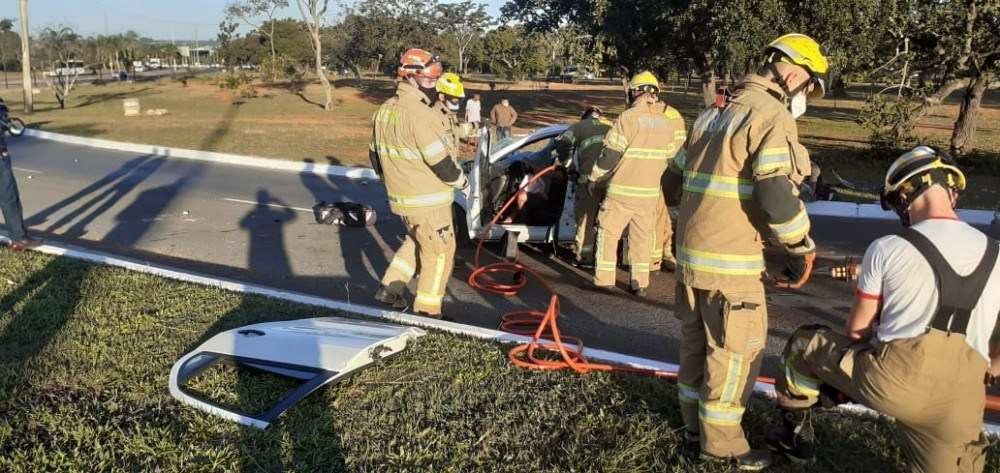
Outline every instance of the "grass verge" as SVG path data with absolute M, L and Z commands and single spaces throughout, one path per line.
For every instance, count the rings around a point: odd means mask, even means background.
M 625 375 L 524 372 L 509 365 L 505 347 L 434 332 L 422 338 L 401 355 L 383 362 L 338 385 L 322 389 L 294 407 L 266 431 L 241 427 L 183 406 L 168 396 L 167 379 L 172 362 L 216 332 L 251 323 L 336 314 L 315 308 L 234 293 L 66 259 L 0 251 L 0 472 L 62 471 L 425 471 L 554 472 L 558 471 L 655 472 L 728 471 L 689 460 L 680 451 L 675 385 L 667 382 Z M 900 454 L 891 422 L 827 412 L 816 421 L 823 447 L 812 471 L 849 472 L 891 471 L 900 468 Z M 263 399 L 273 399 L 289 386 L 286 380 L 227 367 L 196 378 L 193 388 L 246 409 L 261 408 Z M 768 403 L 755 400 L 745 422 L 755 440 L 775 418 Z M 991 455 L 988 471 L 1000 471 L 996 455 Z M 802 471 L 787 464 L 773 471 Z

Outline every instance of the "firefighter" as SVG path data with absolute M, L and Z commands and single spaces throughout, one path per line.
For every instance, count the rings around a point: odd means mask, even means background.
M 373 118 L 373 134 L 370 150 L 373 165 L 385 183 L 391 211 L 400 216 L 407 232 L 405 240 L 395 255 L 382 280 L 382 285 L 374 298 L 401 311 L 408 306 L 404 293 L 410 280 L 417 275 L 417 291 L 413 308 L 419 314 L 439 318 L 447 281 L 451 275 L 456 244 L 451 211 L 455 190 L 467 187 L 467 179 L 456 163 L 453 149 L 450 145 L 450 133 L 444 122 L 431 106 L 437 81 L 442 73 L 442 66 L 437 57 L 422 49 L 411 49 L 401 55 L 396 95 L 380 106 Z
M 887 172 L 882 194 L 884 206 L 896 210 L 906 228 L 901 234 L 883 237 L 870 244 L 865 254 L 845 334 L 820 326 L 802 327 L 793 334 L 782 355 L 783 374 L 776 381 L 777 401 L 782 414 L 782 426 L 768 434 L 768 444 L 794 460 L 809 461 L 815 456 L 814 437 L 809 410 L 824 394 L 838 392 L 896 419 L 900 429 L 904 456 L 912 473 L 982 472 L 984 463 L 982 428 L 987 372 L 1000 369 L 1000 344 L 991 339 L 1000 309 L 1000 267 L 996 264 L 1000 244 L 959 219 L 954 210 L 959 193 L 965 189 L 965 176 L 955 165 L 927 146 L 920 146 L 898 158 Z
M 459 156 L 459 140 L 466 138 L 459 125 L 458 120 L 457 113 L 460 108 L 461 102 L 465 97 L 464 90 L 464 86 L 459 76 L 454 73 L 449 72 L 443 74 L 437 82 L 435 88 L 437 92 L 437 100 L 433 108 L 440 113 L 450 135 L 450 145 L 455 150 L 453 156 Z
M 678 392 L 688 441 L 699 444 L 702 459 L 729 462 L 744 470 L 761 470 L 772 462 L 768 450 L 751 450 L 740 423 L 760 365 L 767 334 L 767 316 L 763 283 L 763 236 L 775 240 L 789 254 L 789 279 L 798 279 L 816 248 L 809 236 L 810 222 L 796 189 L 803 178 L 810 174 L 808 152 L 798 143 L 795 119 L 805 111 L 806 96 L 820 96 L 825 91 L 820 76 L 827 73 L 828 63 L 818 43 L 803 34 L 787 34 L 776 39 L 766 48 L 764 66 L 738 86 L 729 100 L 700 114 L 689 135 L 686 153 L 674 160 L 665 177 L 665 190 L 669 204 L 680 203 L 677 231 L 677 280 L 675 313 L 683 324 Z
M 600 186 L 607 184 L 606 195 L 597 218 L 597 228 L 594 283 L 599 287 L 613 287 L 615 283 L 618 242 L 627 226 L 629 233 L 628 255 L 631 275 L 630 292 L 642 298 L 649 283 L 649 260 L 652 253 L 651 240 L 655 227 L 657 203 L 661 196 L 661 178 L 670 160 L 683 146 L 684 122 L 678 111 L 658 100 L 659 82 L 651 72 L 645 71 L 634 76 L 628 85 L 631 105 L 618 119 L 604 137 L 604 148 L 590 173 L 588 191 L 596 195 Z
M 596 106 L 591 106 L 584 111 L 580 121 L 570 126 L 557 140 L 556 147 L 559 159 L 563 166 L 568 168 L 572 166 L 574 171 L 578 176 L 575 198 L 575 215 L 577 226 L 575 245 L 576 265 L 581 266 L 593 266 L 593 259 L 595 234 L 594 229 L 594 222 L 604 196 L 605 190 L 603 186 L 595 187 L 595 193 L 591 194 L 588 190 L 589 177 L 595 163 L 603 148 L 602 143 L 605 135 L 613 124 L 605 118 L 602 109 Z M 575 164 L 573 162 L 573 153 L 577 154 Z

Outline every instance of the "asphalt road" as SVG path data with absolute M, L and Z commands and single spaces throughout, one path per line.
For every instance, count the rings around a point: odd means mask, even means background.
M 20 137 L 9 141 L 29 226 L 45 238 L 209 274 L 373 306 L 373 294 L 404 229 L 389 212 L 381 183 L 304 175 L 100 150 Z M 655 273 L 648 299 L 636 300 L 623 291 L 599 292 L 589 287 L 589 275 L 558 260 L 525 248 L 521 259 L 551 279 L 562 300 L 562 333 L 582 336 L 588 346 L 673 362 L 678 359 L 679 325 L 672 315 L 674 281 L 669 273 Z M 818 274 L 806 292 L 769 291 L 770 327 L 765 372 L 774 373 L 778 352 L 795 327 L 809 322 L 842 326 L 854 286 Z M 472 250 L 459 250 L 454 278 L 449 284 L 444 310 L 458 321 L 495 329 L 503 312 L 527 307 L 544 308 L 549 297 L 539 286 L 529 286 L 519 297 L 507 298 L 477 292 L 465 283 L 472 268 Z M 821 249 L 822 267 L 846 255 L 860 255 L 873 239 L 898 230 L 898 223 L 821 218 L 814 221 L 814 235 Z M 380 214 L 378 224 L 368 229 L 346 229 L 314 224 L 310 208 L 317 201 L 351 200 L 372 204 Z M 620 285 L 628 279 L 626 273 L 619 272 Z

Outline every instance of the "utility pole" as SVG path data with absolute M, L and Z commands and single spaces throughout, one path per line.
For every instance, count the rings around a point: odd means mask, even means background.
M 24 113 L 30 114 L 33 113 L 33 88 L 31 72 L 30 51 L 30 42 L 28 18 L 28 0 L 20 0 L 20 17 L 22 52 L 22 80 L 24 95 Z

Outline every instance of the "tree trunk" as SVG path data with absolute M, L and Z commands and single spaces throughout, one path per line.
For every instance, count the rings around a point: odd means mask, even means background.
M 28 0 L 20 0 L 20 16 L 22 55 L 22 80 L 24 99 L 24 112 L 28 114 L 33 113 L 33 88 L 31 71 L 30 50 L 30 38 L 28 18 Z
M 324 88 L 325 98 L 324 110 L 330 111 L 332 107 L 332 88 L 331 84 L 326 76 L 322 66 L 322 48 L 319 28 L 318 25 L 316 30 L 312 32 L 314 45 L 316 71 L 319 77 L 319 79 Z
M 271 56 L 272 61 L 271 66 L 271 70 L 272 82 L 277 82 L 277 70 L 276 49 L 274 43 L 274 21 L 272 17 L 270 27 L 270 33 L 268 37 L 268 41 L 270 46 Z
M 464 51 L 464 48 L 460 47 L 458 51 L 459 55 L 459 60 L 460 74 L 465 75 Z
M 701 72 L 702 90 L 704 103 L 706 108 L 714 106 L 716 99 L 717 92 L 716 89 L 716 77 L 714 68 L 710 67 L 709 68 Z
M 950 143 L 951 152 L 953 156 L 961 156 L 972 150 L 975 140 L 976 121 L 983 97 L 992 79 L 990 72 L 984 72 L 971 84 L 967 87 L 960 108 L 959 116 L 956 121 Z
M 894 132 L 898 136 L 902 136 L 908 133 L 916 124 L 920 120 L 929 112 L 931 108 L 940 104 L 952 93 L 957 90 L 971 85 L 972 78 L 961 78 L 948 80 L 941 84 L 935 92 L 923 98 L 920 105 L 913 111 L 908 119 L 896 124 Z

